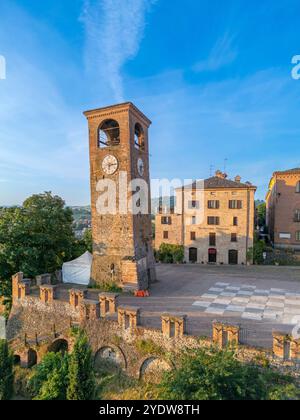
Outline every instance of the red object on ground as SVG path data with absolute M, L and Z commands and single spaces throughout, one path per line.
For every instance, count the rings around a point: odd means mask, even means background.
M 149 291 L 136 291 L 135 293 L 135 297 L 141 297 L 139 298 L 149 297 L 150 295 Z

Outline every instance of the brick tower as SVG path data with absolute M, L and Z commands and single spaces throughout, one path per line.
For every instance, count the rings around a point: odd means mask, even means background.
M 126 103 L 85 112 L 89 127 L 91 195 L 93 246 L 93 260 L 91 280 L 96 284 L 111 283 L 116 283 L 124 287 L 131 286 L 138 290 L 146 290 L 152 282 L 156 280 L 155 265 L 152 244 L 152 233 L 151 214 L 148 135 L 148 131 L 151 121 L 131 103 Z M 145 211 L 136 213 L 129 210 L 132 197 L 137 190 L 132 192 L 126 190 L 125 198 L 130 205 L 124 207 L 124 203 L 120 201 L 121 191 L 134 180 L 144 180 L 148 188 L 147 194 L 148 204 Z M 99 198 L 104 190 L 99 185 L 98 181 L 115 185 L 117 196 L 115 211 L 104 212 L 99 210 Z M 109 201 L 113 194 L 108 194 Z M 123 179 L 127 176 L 127 182 Z M 123 194 L 121 200 L 125 200 Z

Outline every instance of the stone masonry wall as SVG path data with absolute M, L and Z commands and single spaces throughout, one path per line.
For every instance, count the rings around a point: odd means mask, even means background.
M 278 333 L 274 336 L 274 352 L 239 345 L 239 327 L 215 322 L 213 326 L 213 339 L 202 338 L 186 335 L 186 328 L 187 316 L 178 314 L 162 314 L 162 330 L 148 328 L 140 325 L 140 308 L 122 307 L 118 306 L 118 296 L 110 294 L 99 294 L 99 301 L 86 299 L 85 292 L 70 291 L 70 303 L 54 299 L 53 302 L 44 303 L 39 296 L 30 295 L 14 301 L 7 328 L 7 336 L 14 354 L 20 356 L 21 366 L 29 367 L 39 362 L 47 351 L 53 351 L 56 342 L 63 341 L 67 343 L 68 349 L 72 349 L 74 338 L 71 334 L 71 326 L 80 326 L 87 332 L 95 357 L 95 361 L 101 358 L 107 358 L 117 363 L 131 376 L 140 378 L 156 369 L 173 369 L 176 357 L 182 350 L 203 347 L 208 348 L 213 344 L 222 348 L 232 347 L 240 360 L 247 362 L 253 360 L 268 360 L 272 366 L 291 371 L 299 376 L 300 352 L 300 343 Z M 290 353 L 286 349 L 286 342 L 290 345 Z

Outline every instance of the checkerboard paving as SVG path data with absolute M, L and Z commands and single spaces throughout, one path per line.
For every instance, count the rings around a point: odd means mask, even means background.
M 222 316 L 236 316 L 246 320 L 265 321 L 271 321 L 284 324 L 295 325 L 299 323 L 300 311 L 300 293 L 292 293 L 286 290 L 273 288 L 268 290 L 259 289 L 255 286 L 241 285 L 235 285 L 227 283 L 216 283 L 214 287 L 210 288 L 207 293 L 201 296 L 200 300 L 192 304 L 204 313 Z

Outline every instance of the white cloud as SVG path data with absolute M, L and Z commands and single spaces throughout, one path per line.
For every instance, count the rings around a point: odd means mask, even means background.
M 108 84 L 110 89 L 110 96 L 112 91 L 116 101 L 123 101 L 123 83 L 121 71 L 124 64 L 138 53 L 139 48 L 144 32 L 146 14 L 154 0 L 86 0 L 82 19 L 84 23 L 86 32 L 86 63 L 89 71 L 94 72 L 94 79 L 98 81 L 98 85 L 102 91 L 102 95 Z
M 235 37 L 226 33 L 222 37 L 218 39 L 216 43 L 212 49 L 207 59 L 200 61 L 194 65 L 193 70 L 196 72 L 212 71 L 216 71 L 234 62 L 238 54 L 237 50 L 234 46 Z

